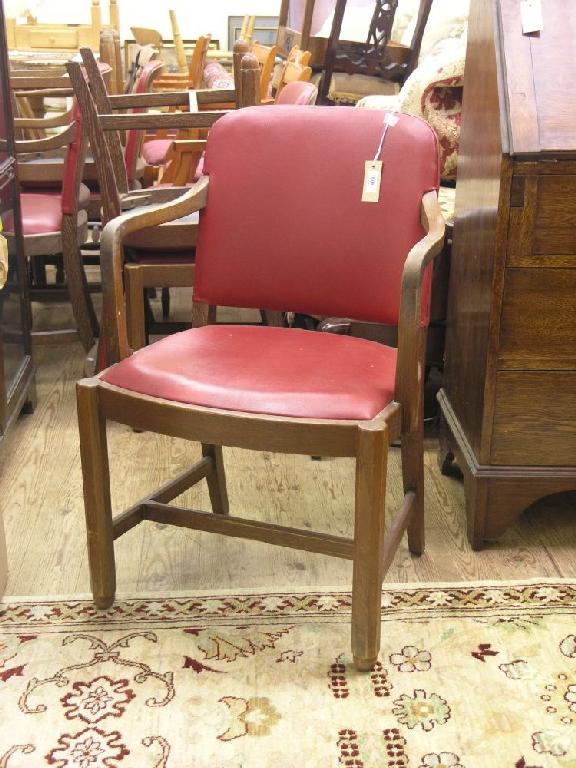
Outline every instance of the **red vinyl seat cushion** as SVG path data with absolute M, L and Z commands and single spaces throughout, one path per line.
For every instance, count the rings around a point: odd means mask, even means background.
M 61 194 L 24 192 L 20 197 L 22 217 L 23 235 L 30 235 L 44 234 L 61 231 L 62 223 L 62 201 Z
M 102 380 L 121 388 L 158 398 L 212 408 L 298 418 L 367 420 L 372 418 L 393 399 L 396 362 L 396 350 L 378 343 L 345 336 L 274 327 L 212 325 L 172 335 L 142 349 L 106 371 Z
M 154 139 L 144 143 L 142 147 L 142 154 L 147 164 L 156 166 L 163 165 L 165 162 L 167 154 L 175 139 Z

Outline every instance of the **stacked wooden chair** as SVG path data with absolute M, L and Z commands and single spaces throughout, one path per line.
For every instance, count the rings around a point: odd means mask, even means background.
M 108 96 L 104 113 L 100 107 L 101 101 L 94 95 L 105 91 L 92 51 L 84 48 L 81 52 L 90 85 L 90 89 L 78 63 L 68 63 L 68 71 L 83 114 L 85 118 L 92 150 L 97 164 L 102 200 L 103 221 L 107 222 L 119 216 L 125 206 L 145 205 L 180 196 L 187 188 L 164 186 L 134 191 L 127 190 L 126 168 L 119 135 L 121 131 L 143 131 L 149 129 L 208 129 L 226 113 L 219 111 L 181 112 L 114 114 L 126 110 L 142 110 L 163 107 L 188 108 L 188 92 L 142 93 L 120 96 Z M 197 223 L 197 216 L 162 227 L 154 227 L 125 242 L 132 264 L 126 266 L 126 290 L 130 321 L 130 332 L 135 347 L 145 344 L 145 293 L 147 288 L 165 288 L 190 285 L 193 278 Z M 199 106 L 207 106 L 225 100 L 230 103 L 236 99 L 235 91 L 198 91 Z M 103 324 L 99 348 L 98 365 L 103 366 L 108 358 L 110 322 L 106 310 L 107 303 L 105 298 Z M 110 280 L 109 265 L 102 263 L 102 279 L 104 283 Z
M 19 175 L 22 183 L 21 204 L 24 250 L 28 265 L 31 302 L 41 302 L 70 300 L 76 327 L 32 332 L 33 342 L 53 344 L 79 339 L 86 350 L 90 349 L 98 332 L 98 324 L 85 272 L 81 248 L 87 238 L 90 191 L 82 182 L 85 169 L 87 142 L 81 113 L 75 103 L 70 111 L 44 117 L 27 116 L 14 119 L 17 135 L 28 137 L 15 141 Z M 48 73 L 32 75 L 21 71 L 12 75 L 13 99 L 19 108 L 19 114 L 26 114 L 27 97 L 31 95 L 41 100 L 51 97 L 69 97 L 73 92 L 67 73 Z M 48 266 L 55 266 L 55 280 L 48 280 Z

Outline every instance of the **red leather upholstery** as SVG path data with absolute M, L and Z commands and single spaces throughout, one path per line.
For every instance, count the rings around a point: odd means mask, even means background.
M 207 207 L 201 214 L 196 255 L 195 298 L 215 305 L 291 310 L 310 314 L 343 316 L 395 325 L 398 319 L 402 270 L 409 250 L 424 234 L 420 219 L 422 195 L 439 185 L 438 150 L 435 133 L 422 119 L 400 114 L 397 125 L 388 130 L 382 154 L 384 165 L 379 203 L 361 203 L 365 162 L 374 158 L 383 130 L 383 112 L 340 107 L 270 106 L 237 110 L 220 119 L 210 131 L 203 170 L 211 177 Z
M 62 201 L 60 195 L 51 193 L 39 193 L 25 192 L 20 195 L 23 235 L 33 235 L 60 232 L 62 225 Z
M 142 147 L 142 155 L 148 165 L 154 165 L 156 166 L 164 164 L 168 150 L 169 150 L 173 143 L 173 139 L 157 139 L 145 142 Z
M 104 381 L 122 388 L 159 398 L 214 408 L 300 418 L 339 419 L 371 419 L 393 399 L 396 350 L 377 343 L 351 337 L 282 328 L 215 325 L 192 330 L 170 336 L 142 349 L 106 371 L 103 376 Z
M 297 81 L 286 84 L 280 92 L 275 101 L 275 105 L 311 105 L 315 103 L 318 92 L 317 86 L 310 82 Z

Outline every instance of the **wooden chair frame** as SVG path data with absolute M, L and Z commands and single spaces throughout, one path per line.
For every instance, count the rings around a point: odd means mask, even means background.
M 158 399 L 109 385 L 98 376 L 77 384 L 78 410 L 89 560 L 94 601 L 99 608 L 108 608 L 114 600 L 116 587 L 114 541 L 144 519 L 330 555 L 353 560 L 352 609 L 352 651 L 356 668 L 369 671 L 377 660 L 380 644 L 382 581 L 403 535 L 407 530 L 410 551 L 419 555 L 424 548 L 422 385 L 426 328 L 421 325 L 421 288 L 427 265 L 443 249 L 444 223 L 435 192 L 428 192 L 422 198 L 422 221 L 427 234 L 409 252 L 403 273 L 395 399 L 370 421 L 297 419 L 212 409 Z M 230 516 L 221 446 L 310 455 L 355 457 L 356 461 L 356 500 L 354 538 L 348 538 L 292 528 Z M 108 419 L 141 430 L 202 442 L 202 459 L 191 468 L 113 518 L 106 433 Z M 123 297 L 123 241 L 131 233 L 188 215 L 206 206 L 210 179 L 203 177 L 185 196 L 149 211 L 126 213 L 106 226 L 102 240 L 102 266 L 105 273 L 108 342 L 115 360 L 130 356 Z M 404 497 L 399 511 L 385 535 L 385 495 L 388 446 L 401 436 Z M 207 480 L 213 513 L 173 506 L 168 503 L 203 478 Z M 192 313 L 195 327 L 214 320 L 214 308 L 197 302 Z

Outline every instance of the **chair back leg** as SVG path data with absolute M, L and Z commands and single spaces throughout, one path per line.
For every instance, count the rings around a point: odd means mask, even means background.
M 75 216 L 64 215 L 62 221 L 62 237 L 63 263 L 70 300 L 79 336 L 85 350 L 89 351 L 93 346 L 95 337 L 99 331 L 99 326 L 89 289 L 78 242 L 78 231 Z

